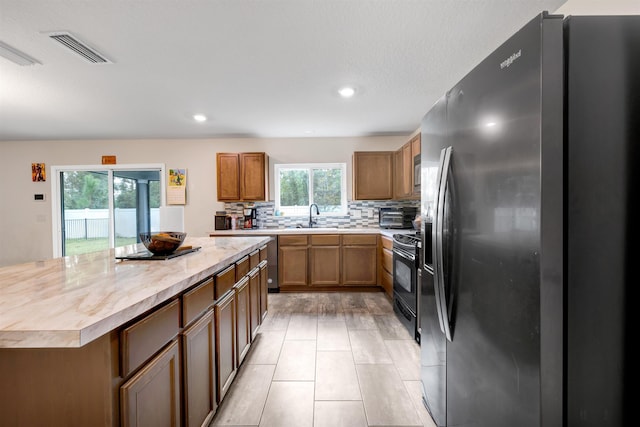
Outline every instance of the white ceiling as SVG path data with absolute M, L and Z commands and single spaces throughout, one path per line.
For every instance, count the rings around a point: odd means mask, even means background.
M 35 58 L 42 63 L 24 68 L 0 57 L 0 140 L 74 139 L 257 137 L 318 137 L 408 134 L 418 128 L 423 114 L 449 88 L 509 36 L 543 10 L 556 11 L 566 0 L 213 0 L 113 0 L 109 1 L 51 0 L 0 0 L 0 40 Z M 107 56 L 113 64 L 90 64 L 54 43 L 43 32 L 67 30 Z M 353 85 L 357 92 L 351 100 L 340 99 L 336 90 L 343 85 Z M 201 112 L 210 118 L 204 123 L 195 123 L 191 115 Z

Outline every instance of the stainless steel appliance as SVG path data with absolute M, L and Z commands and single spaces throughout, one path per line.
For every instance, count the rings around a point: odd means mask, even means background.
M 379 209 L 379 228 L 398 229 L 408 229 L 413 228 L 412 222 L 415 218 L 418 212 L 418 207 L 384 207 Z
M 252 207 L 246 207 L 243 209 L 244 217 L 244 223 L 243 228 L 245 229 L 258 228 L 257 219 L 257 212 L 256 208 Z
M 432 246 L 434 274 L 421 274 L 421 371 L 425 403 L 438 426 L 546 427 L 557 426 L 619 426 L 632 424 L 629 377 L 632 364 L 629 283 L 639 283 L 637 269 L 628 261 L 634 242 L 630 207 L 638 192 L 638 175 L 631 170 L 640 137 L 640 84 L 640 16 L 567 17 L 542 14 L 531 21 L 478 65 L 431 108 L 422 121 L 422 177 L 436 176 L 429 185 L 422 181 L 422 214 L 433 208 Z
M 420 237 L 418 235 L 402 234 L 394 234 L 392 250 L 393 254 L 393 303 L 394 311 L 412 336 L 419 342 L 420 337 L 417 328 L 418 277 Z
M 231 229 L 231 216 L 227 215 L 226 211 L 217 211 L 215 215 L 215 230 L 224 230 Z
M 268 242 L 267 247 L 268 276 L 267 283 L 268 281 L 268 293 L 279 293 L 278 270 L 278 236 L 271 236 L 271 240 Z

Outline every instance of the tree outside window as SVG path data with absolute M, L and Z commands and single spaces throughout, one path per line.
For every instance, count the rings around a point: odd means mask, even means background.
M 281 211 L 283 215 L 296 216 L 305 216 L 309 214 L 309 205 L 313 203 L 317 204 L 321 213 L 332 213 L 336 215 L 344 215 L 346 211 L 346 163 L 338 164 L 281 164 L 275 165 L 276 194 L 276 210 Z

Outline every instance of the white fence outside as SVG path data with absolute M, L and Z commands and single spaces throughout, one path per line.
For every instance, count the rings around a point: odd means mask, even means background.
M 109 209 L 82 209 L 78 210 L 64 210 L 65 224 L 65 239 L 73 239 L 107 238 L 109 227 Z M 125 209 L 115 208 L 115 231 L 116 237 L 137 237 L 136 222 L 136 208 Z M 150 226 L 151 230 L 159 230 L 159 208 L 150 208 Z

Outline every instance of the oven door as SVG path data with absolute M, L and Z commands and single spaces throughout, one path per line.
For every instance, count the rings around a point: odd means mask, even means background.
M 417 278 L 417 267 L 415 254 L 412 254 L 404 250 L 397 248 L 393 248 L 393 278 L 394 296 L 402 301 L 406 307 L 412 312 L 413 316 L 416 316 L 417 300 L 417 294 L 416 290 Z

